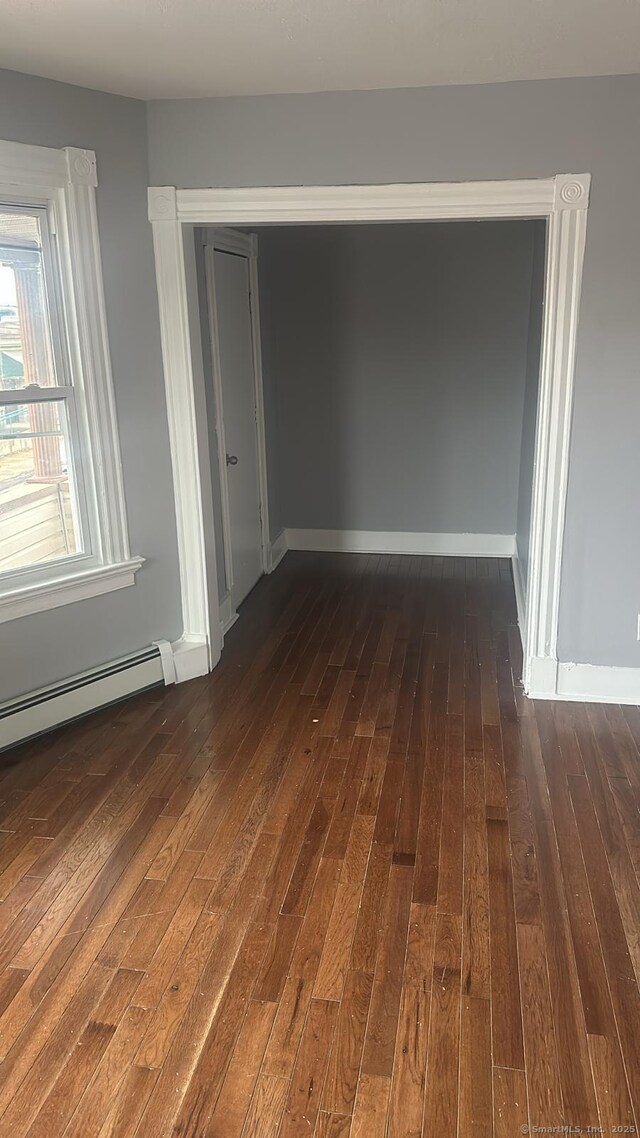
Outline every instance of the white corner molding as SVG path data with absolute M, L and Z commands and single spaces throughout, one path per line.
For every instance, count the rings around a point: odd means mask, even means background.
M 557 675 L 557 627 L 567 482 L 575 352 L 590 185 L 590 174 L 558 173 L 554 178 L 448 183 L 178 189 L 158 186 L 149 190 L 149 214 L 154 230 L 176 503 L 179 520 L 183 606 L 195 631 L 203 632 L 207 581 L 215 592 L 215 566 L 208 567 L 202 543 L 202 500 L 194 470 L 193 385 L 189 355 L 189 333 L 181 230 L 184 224 L 220 227 L 260 224 L 542 218 L 547 226 L 544 309 L 532 511 L 532 531 L 527 581 L 519 581 L 519 616 L 524 648 L 524 679 L 526 691 L 538 691 L 534 672 Z M 319 531 L 287 531 L 285 545 L 309 548 L 324 540 L 326 548 L 390 546 L 396 551 L 485 556 L 514 556 L 513 538 L 500 535 L 423 535 L 422 543 L 403 535 L 317 536 Z M 267 569 L 275 564 L 281 538 L 268 550 Z
M 475 557 L 512 557 L 515 549 L 515 535 L 478 534 L 422 533 L 391 531 L 329 530 L 286 529 L 286 547 L 291 550 L 382 554 L 387 553 L 396 554 Z

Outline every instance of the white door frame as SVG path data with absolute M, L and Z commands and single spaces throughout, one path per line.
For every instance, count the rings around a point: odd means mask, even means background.
M 280 187 L 178 190 L 174 187 L 154 187 L 149 189 L 149 216 L 153 227 L 176 508 L 185 636 L 206 638 L 211 668 L 220 656 L 219 637 L 209 626 L 210 612 L 216 608 L 210 589 L 216 573 L 206 573 L 206 528 L 199 480 L 185 478 L 182 471 L 191 469 L 199 442 L 195 428 L 198 367 L 191 356 L 197 312 L 189 308 L 183 226 L 224 226 L 261 224 L 541 218 L 547 222 L 543 333 L 537 419 L 528 580 L 518 586 L 519 619 L 523 642 L 525 691 L 538 697 L 554 697 L 558 688 L 557 634 L 577 329 L 591 175 L 560 174 L 546 179 L 453 183 Z
M 248 280 L 251 326 L 256 437 L 256 456 L 261 535 L 261 563 L 263 572 L 269 572 L 268 548 L 269 541 L 268 485 L 267 480 L 266 447 L 259 307 L 258 270 L 258 240 L 256 234 L 246 234 L 227 228 L 204 228 L 203 236 L 208 315 L 215 403 L 215 416 L 218 450 L 218 470 L 220 482 L 224 561 L 227 590 L 231 595 L 234 579 L 231 534 L 231 524 L 224 415 L 224 402 L 217 318 L 214 255 L 217 250 L 245 258 L 248 263 Z M 229 627 L 235 616 L 235 610 L 228 610 L 223 625 Z

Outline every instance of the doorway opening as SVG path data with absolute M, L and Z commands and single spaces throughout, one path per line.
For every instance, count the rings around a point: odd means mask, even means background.
M 217 546 L 223 634 L 235 620 L 239 605 L 271 564 L 270 549 L 512 558 L 519 582 L 526 580 L 540 355 L 546 226 L 545 221 L 500 221 L 262 227 L 250 234 L 230 229 L 202 230 L 209 321 L 203 346 L 210 422 Z M 266 464 L 261 473 L 260 432 Z
M 189 522 L 180 551 L 185 631 L 177 650 L 188 654 L 190 660 L 182 674 L 198 674 L 214 666 L 221 652 L 220 597 L 213 513 L 216 467 L 212 467 L 204 403 L 207 384 L 198 319 L 197 262 L 192 238 L 195 228 L 209 225 L 258 232 L 261 225 L 469 220 L 541 223 L 542 303 L 539 380 L 529 441 L 532 475 L 526 555 L 515 559 L 520 628 L 524 652 L 524 683 L 527 694 L 552 697 L 556 691 L 557 667 L 556 644 L 575 342 L 588 202 L 589 175 L 559 175 L 547 180 L 431 185 L 263 188 L 246 190 L 175 190 L 166 187 L 150 190 L 150 216 L 153 222 L 178 519 Z M 269 569 L 287 547 L 316 548 L 321 530 L 330 549 L 341 533 L 339 548 L 371 548 L 372 535 L 395 533 L 406 544 L 400 552 L 474 554 L 468 547 L 425 549 L 424 541 L 440 541 L 444 546 L 470 535 L 516 539 L 513 531 L 475 526 L 443 530 L 423 522 L 385 530 L 378 520 L 374 528 L 352 523 L 350 500 L 338 528 L 322 523 L 309 526 L 287 523 L 277 532 L 277 510 L 271 518 L 262 567 Z M 381 462 L 364 477 L 380 507 L 385 505 L 386 484 L 380 481 L 386 463 Z M 377 443 L 381 455 L 387 442 L 403 467 L 402 438 L 382 435 Z M 184 446 L 187 433 L 198 442 L 187 460 Z M 489 440 L 483 451 L 490 465 L 498 451 Z M 506 554 L 503 544 L 499 549 L 476 549 L 477 556 Z M 403 483 L 420 495 L 419 479 L 405 478 Z M 455 483 L 453 463 L 445 480 L 447 492 Z M 500 483 L 514 491 L 514 477 L 506 475 Z M 186 459 L 189 470 L 175 470 L 179 458 Z M 488 493 L 486 505 L 494 505 L 500 495 Z M 416 533 L 422 535 L 423 544 L 412 548 Z M 369 277 L 381 276 L 372 262 Z M 479 487 L 473 486 L 466 496 L 471 501 Z M 290 484 L 297 479 L 290 472 L 283 477 Z M 305 433 L 289 432 L 288 442 Z M 452 456 L 444 452 L 443 471 Z M 430 450 L 440 441 L 432 435 Z

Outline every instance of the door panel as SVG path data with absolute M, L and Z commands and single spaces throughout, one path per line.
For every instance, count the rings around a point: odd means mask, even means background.
M 247 258 L 216 250 L 214 256 L 215 291 L 226 451 L 231 461 L 227 468 L 233 580 L 232 597 L 234 607 L 238 606 L 262 574 L 262 561 L 254 374 L 249 283 L 249 263 Z

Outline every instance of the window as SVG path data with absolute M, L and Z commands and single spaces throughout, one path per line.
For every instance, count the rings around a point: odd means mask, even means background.
M 95 205 L 95 161 L 93 153 L 71 149 L 60 151 L 0 142 L 0 621 L 132 584 L 143 559 L 129 554 L 103 302 Z
M 46 211 L 0 208 L 0 573 L 69 557 L 92 549 L 82 488 L 81 454 L 75 393 L 65 358 L 63 329 L 52 324 L 59 315 L 59 306 L 48 302 L 56 280 Z

